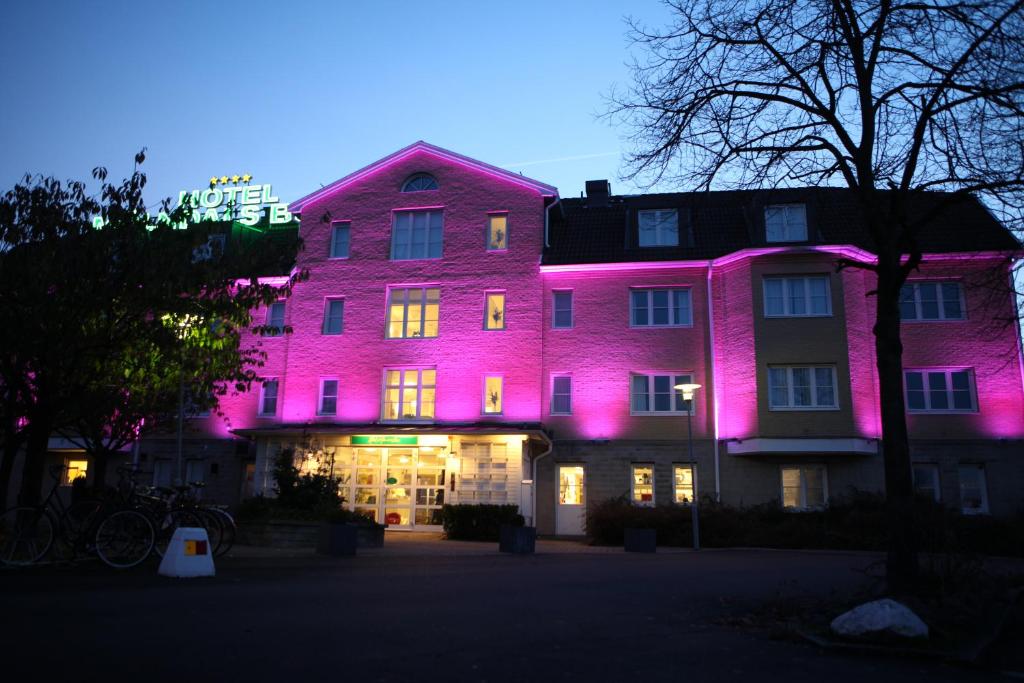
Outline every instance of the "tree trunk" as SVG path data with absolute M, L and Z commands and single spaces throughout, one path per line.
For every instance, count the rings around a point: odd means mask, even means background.
M 102 494 L 106 489 L 106 478 L 110 453 L 108 450 L 101 448 L 92 453 L 91 473 L 92 477 L 92 490 L 97 495 Z
M 918 552 L 914 517 L 912 473 L 903 389 L 902 345 L 900 336 L 899 293 L 903 281 L 897 257 L 894 265 L 879 257 L 876 323 L 874 329 L 879 382 L 886 497 L 885 507 L 888 531 L 886 574 L 889 592 L 896 594 L 905 594 L 914 590 L 918 577 Z
M 19 505 L 32 505 L 37 503 L 41 496 L 44 469 L 51 430 L 49 420 L 32 421 L 29 431 L 26 446 L 25 461 L 19 497 Z
M 7 509 L 7 497 L 10 486 L 10 481 L 14 464 L 21 447 L 21 439 L 9 439 L 5 441 L 2 457 L 0 461 L 0 510 Z

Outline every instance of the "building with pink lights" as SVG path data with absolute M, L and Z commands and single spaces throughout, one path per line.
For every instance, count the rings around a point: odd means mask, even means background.
M 282 449 L 296 449 L 308 467 L 328 464 L 341 478 L 348 505 L 396 528 L 437 528 L 442 503 L 514 503 L 542 534 L 581 535 L 587 505 L 622 495 L 639 505 L 687 504 L 698 494 L 739 506 L 775 502 L 794 511 L 819 507 L 852 489 L 881 490 L 883 483 L 870 273 L 853 267 L 836 271 L 836 258 L 869 261 L 871 245 L 853 198 L 839 188 L 614 196 L 607 181 L 588 181 L 585 197 L 565 199 L 551 186 L 419 141 L 291 204 L 306 245 L 297 265 L 311 273 L 290 298 L 257 315 L 294 332 L 252 339 L 269 353 L 261 390 L 223 400 L 225 416 L 192 420 L 188 466 L 225 500 L 272 490 L 271 464 Z M 1019 244 L 976 200 L 941 205 L 922 238 L 927 256 L 903 292 L 905 385 L 916 487 L 965 513 L 1011 514 L 1020 508 L 1024 486 L 1024 369 L 1010 290 L 991 286 L 993 273 L 1004 281 Z M 170 456 L 168 444 L 142 446 L 155 470 Z M 672 388 L 685 382 L 702 385 L 691 402 Z M 949 198 L 936 194 L 921 198 L 921 215 Z M 692 424 L 694 456 L 688 454 L 688 424 Z

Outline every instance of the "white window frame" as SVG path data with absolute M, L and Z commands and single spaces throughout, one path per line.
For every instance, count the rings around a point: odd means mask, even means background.
M 351 221 L 345 220 L 333 221 L 331 224 L 331 233 L 329 259 L 338 260 L 347 259 L 350 257 L 351 243 Z M 342 228 L 346 231 L 346 247 L 344 255 L 336 255 L 338 230 Z
M 769 365 L 767 369 L 767 388 L 769 411 L 835 411 L 840 409 L 838 397 L 838 375 L 836 366 L 829 364 L 808 364 L 804 365 Z M 795 386 L 793 380 L 793 371 L 799 369 L 810 369 L 810 385 L 811 405 L 795 405 Z M 818 405 L 817 388 L 817 374 L 815 370 L 821 368 L 831 369 L 833 401 L 833 405 Z M 772 370 L 782 369 L 786 371 L 787 405 L 775 405 L 773 401 L 772 380 Z
M 436 285 L 427 285 L 423 286 L 405 286 L 389 287 L 387 291 L 385 325 L 385 339 L 410 339 L 435 338 L 439 335 L 440 327 L 440 300 L 441 296 L 440 287 Z M 425 335 L 426 329 L 428 298 L 429 290 L 437 290 L 438 296 L 438 310 L 437 335 Z M 399 292 L 403 292 L 402 303 L 403 307 L 402 330 L 402 336 L 391 336 L 391 311 L 394 295 Z M 415 290 L 421 291 L 420 307 L 419 334 L 410 334 L 410 323 L 409 312 L 410 308 L 409 293 Z
M 317 416 L 336 416 L 338 412 L 338 406 L 340 395 L 340 380 L 335 376 L 328 376 L 326 377 L 321 377 L 319 381 L 318 397 L 317 402 Z M 333 411 L 329 412 L 325 411 L 324 400 L 330 397 L 326 392 L 326 384 L 329 382 L 334 382 L 334 392 L 333 397 L 335 405 Z
M 921 323 L 948 322 L 965 322 L 967 318 L 966 301 L 962 283 L 954 280 L 910 280 L 906 281 L 900 293 L 900 322 Z M 923 308 L 920 285 L 931 284 L 935 286 L 938 297 L 936 301 L 938 317 L 934 318 L 926 318 L 922 316 Z M 946 316 L 945 305 L 945 300 L 942 296 L 943 285 L 951 285 L 955 285 L 958 291 L 960 311 L 960 317 L 951 318 Z M 912 288 L 914 301 L 915 315 L 912 319 L 903 317 L 902 303 L 903 299 L 903 290 L 908 287 Z
M 390 259 L 394 261 L 427 260 L 435 260 L 443 258 L 444 244 L 444 210 L 440 207 L 397 209 L 392 211 L 392 225 Z M 414 238 L 415 215 L 426 215 L 426 225 L 422 243 L 424 251 L 422 255 L 413 253 L 413 245 L 417 242 Z M 398 257 L 399 220 L 405 216 L 409 216 L 408 237 L 408 256 Z M 431 255 L 431 224 L 433 215 L 438 215 L 440 224 L 438 228 L 439 234 L 438 251 L 437 255 Z
M 941 479 L 938 465 L 934 463 L 912 463 L 912 475 L 915 494 L 921 493 L 918 488 L 918 471 L 927 471 L 929 480 L 930 487 L 933 491 L 933 499 L 936 503 L 941 501 Z
M 321 334 L 325 336 L 341 336 L 344 332 L 344 313 L 345 297 L 327 297 L 325 300 L 323 321 L 322 323 Z M 328 332 L 328 323 L 331 318 L 330 313 L 331 305 L 336 302 L 341 304 L 341 315 L 337 317 L 340 319 L 339 331 L 335 332 Z
M 689 412 L 691 416 L 695 414 L 695 400 L 691 399 L 689 411 L 684 408 L 681 410 L 677 409 L 677 405 L 685 403 L 680 392 L 674 388 L 678 384 L 686 384 L 693 383 L 693 373 L 684 371 L 642 371 L 630 373 L 628 385 L 630 416 L 674 416 L 685 415 Z M 671 408 L 667 411 L 659 411 L 654 409 L 656 392 L 655 391 L 655 377 L 668 377 L 671 400 L 670 404 Z M 634 408 L 634 380 L 637 376 L 647 378 L 647 410 L 638 410 Z
M 273 302 L 267 307 L 266 324 L 267 329 L 266 336 L 279 336 L 283 335 L 286 324 L 286 302 L 282 300 Z M 280 325 L 276 325 L 273 319 L 275 310 L 281 310 L 280 321 Z
M 644 248 L 671 247 L 676 247 L 680 245 L 679 235 L 680 231 L 678 210 L 673 208 L 671 209 L 650 209 L 638 210 L 637 215 L 637 243 L 639 247 Z M 644 217 L 653 215 L 655 223 L 654 244 L 643 244 L 643 238 L 644 232 L 641 227 Z M 676 226 L 675 235 L 675 242 L 666 242 L 667 234 L 672 234 L 668 231 L 662 231 L 663 218 L 670 216 L 674 217 Z
M 671 482 L 672 488 L 672 500 L 675 505 L 689 506 L 697 499 L 698 493 L 697 464 L 693 463 L 672 463 L 672 478 Z M 691 480 L 692 484 L 691 489 L 691 497 L 689 501 L 680 501 L 678 494 L 679 490 L 676 481 L 676 472 L 683 469 L 690 470 Z
M 383 390 L 381 396 L 380 414 L 382 422 L 395 423 L 427 423 L 432 422 L 436 419 L 437 405 L 437 379 L 436 366 L 390 366 L 384 368 L 382 379 Z M 390 388 L 398 389 L 398 397 L 399 415 L 401 415 L 404 398 L 404 391 L 407 387 L 404 383 L 406 371 L 416 371 L 417 382 L 416 387 L 416 416 L 391 418 L 386 417 L 387 391 Z M 433 415 L 424 417 L 422 413 L 423 402 L 422 397 L 424 389 L 434 389 Z M 399 385 L 388 385 L 387 375 L 388 371 L 399 371 Z M 434 384 L 426 386 L 423 382 L 423 371 L 434 371 Z
M 961 463 L 958 467 L 958 482 L 960 509 L 962 514 L 967 515 L 986 515 L 990 513 L 989 504 L 987 478 L 987 474 L 984 465 L 973 463 Z M 962 474 L 965 469 L 975 469 L 979 471 L 981 476 L 981 506 L 978 508 L 965 508 L 963 504 L 963 478 Z
M 829 317 L 833 315 L 830 277 L 826 275 L 815 275 L 783 276 L 764 276 L 762 283 L 764 314 L 766 318 L 815 317 Z M 825 313 L 814 313 L 811 306 L 812 298 L 809 284 L 811 280 L 823 280 L 825 284 L 826 309 Z M 783 313 L 769 313 L 768 284 L 771 280 L 781 282 Z M 791 283 L 798 280 L 803 281 L 804 287 L 804 313 L 793 313 L 792 308 Z
M 629 291 L 629 328 L 645 329 L 650 328 L 693 327 L 693 299 L 691 287 L 632 287 Z M 668 292 L 668 304 L 669 322 L 665 324 L 654 324 L 654 292 Z M 644 293 L 646 297 L 646 307 L 648 319 L 648 323 L 644 324 L 635 322 L 635 313 L 637 309 L 635 305 L 634 294 Z M 684 322 L 677 321 L 677 297 L 684 293 L 688 301 L 689 320 Z
M 419 172 L 410 176 L 403 181 L 400 192 L 404 193 L 425 192 L 439 190 L 439 184 L 434 176 L 428 173 L 423 172 Z M 426 179 L 432 181 L 433 185 L 432 187 L 409 189 L 412 183 L 422 179 Z
M 652 507 L 656 505 L 656 469 L 654 463 L 631 463 L 630 468 L 630 501 L 633 506 Z M 650 486 L 651 499 L 647 501 L 637 499 L 637 469 L 646 469 L 650 470 L 650 484 L 640 484 L 643 486 Z
M 963 367 L 946 367 L 936 368 L 905 368 L 903 377 L 905 406 L 908 413 L 917 414 L 970 414 L 979 412 L 975 373 L 973 368 Z M 971 408 L 954 408 L 952 374 L 962 372 L 967 374 Z M 929 377 L 930 373 L 941 373 L 945 375 L 945 391 L 948 408 L 931 408 L 932 394 Z M 908 374 L 921 374 L 925 408 L 911 408 L 910 404 Z
M 276 377 L 268 377 L 263 380 L 260 386 L 258 409 L 257 413 L 258 417 L 275 417 L 277 413 L 280 399 L 280 380 Z M 266 396 L 266 388 L 269 383 L 274 383 L 274 408 L 273 412 L 265 412 Z
M 568 373 L 552 373 L 550 384 L 550 402 L 549 411 L 550 415 L 560 416 L 572 415 L 572 408 L 573 386 L 572 375 Z M 555 402 L 556 395 L 555 391 L 556 379 L 568 379 L 569 387 L 568 394 L 558 394 L 559 396 L 568 395 L 568 411 L 555 411 L 556 400 Z
M 790 203 L 786 204 L 776 204 L 766 205 L 764 211 L 765 243 L 782 243 L 807 242 L 809 238 L 809 229 L 807 218 L 806 205 L 802 203 Z M 779 239 L 772 239 L 769 230 L 769 211 L 781 211 L 783 223 L 783 237 Z M 793 236 L 793 231 L 799 226 L 791 222 L 790 212 L 798 212 L 802 216 L 803 230 L 802 237 Z
M 493 211 L 487 213 L 487 221 L 485 229 L 485 248 L 487 252 L 492 252 L 496 253 L 507 252 L 509 248 L 510 233 L 509 226 L 509 211 Z M 500 247 L 492 246 L 493 226 L 492 221 L 498 217 L 503 217 L 505 222 L 504 231 L 504 246 Z
M 782 464 L 779 469 L 780 501 L 785 511 L 797 512 L 821 510 L 827 508 L 829 503 L 829 488 L 827 467 L 823 464 L 808 464 L 802 465 Z M 798 470 L 800 474 L 800 505 L 789 507 L 785 506 L 785 497 L 784 470 Z M 822 486 L 823 502 L 821 506 L 807 504 L 807 478 L 804 472 L 811 469 L 820 470 L 822 474 Z
M 552 290 L 552 329 L 573 329 L 575 320 L 574 317 L 574 290 L 568 289 Z M 569 320 L 569 325 L 558 325 L 558 295 L 568 295 L 569 307 L 568 306 Z
M 485 301 L 484 312 L 483 329 L 490 332 L 506 330 L 507 324 L 507 303 L 508 299 L 506 290 L 487 290 L 485 293 Z M 490 326 L 491 320 L 491 298 L 501 296 L 501 318 L 500 323 L 496 326 Z
M 482 389 L 482 399 L 481 414 L 485 416 L 501 416 L 504 412 L 504 375 L 501 373 L 487 373 L 483 376 Z M 499 379 L 499 393 L 498 410 L 489 410 L 490 403 L 487 383 L 489 379 Z

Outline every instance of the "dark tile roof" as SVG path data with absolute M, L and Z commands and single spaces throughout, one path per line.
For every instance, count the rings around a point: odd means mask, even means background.
M 858 201 L 851 191 L 839 188 L 800 188 L 765 191 L 726 191 L 612 196 L 608 200 L 579 198 L 562 199 L 559 210 L 553 210 L 549 237 L 550 247 L 544 250 L 543 263 L 551 265 L 633 261 L 656 261 L 716 258 L 746 248 L 765 246 L 763 209 L 766 204 L 802 203 L 806 205 L 809 237 L 807 244 L 853 245 L 871 251 L 874 245 L 864 223 Z M 945 205 L 927 225 L 920 227 L 919 238 L 925 253 L 1017 250 L 1022 245 L 976 198 L 968 197 Z M 677 208 L 679 217 L 680 247 L 637 247 L 636 211 L 647 208 Z M 911 220 L 919 219 L 940 202 L 948 200 L 948 194 L 935 192 L 921 195 L 915 202 Z

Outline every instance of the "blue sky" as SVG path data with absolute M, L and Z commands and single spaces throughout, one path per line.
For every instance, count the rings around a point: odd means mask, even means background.
M 252 173 L 255 182 L 271 183 L 282 200 L 295 199 L 420 138 L 558 186 L 563 196 L 579 195 L 587 178 L 609 178 L 616 193 L 636 190 L 619 179 L 623 132 L 596 118 L 611 87 L 628 83 L 625 14 L 662 25 L 668 12 L 657 2 L 311 2 L 39 2 L 7 4 L 0 27 L 0 77 L 8 97 L 0 112 L 0 188 L 7 189 L 27 172 L 85 179 L 94 165 L 107 165 L 113 179 L 129 174 L 135 151 L 148 147 L 149 201 L 205 185 L 211 175 Z

